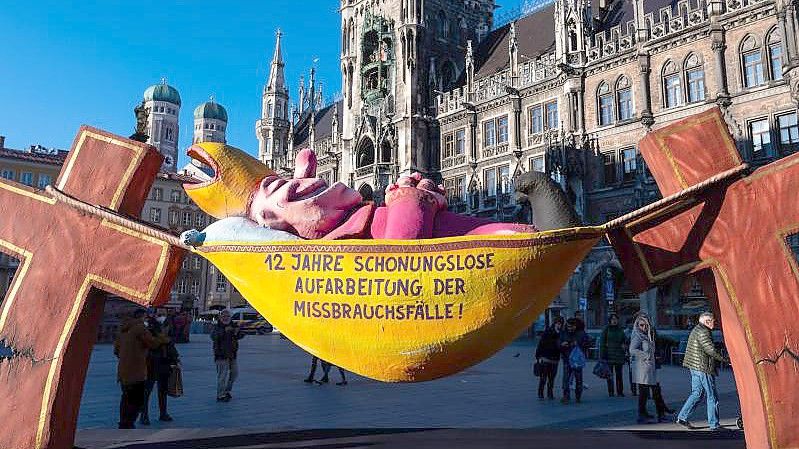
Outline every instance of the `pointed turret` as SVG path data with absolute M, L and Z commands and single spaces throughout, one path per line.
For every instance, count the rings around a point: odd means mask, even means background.
M 273 91 L 280 90 L 287 91 L 285 83 L 284 69 L 285 65 L 282 58 L 281 45 L 281 39 L 282 33 L 279 28 L 276 32 L 276 43 L 270 69 L 270 73 L 266 90 L 269 91 Z
M 285 81 L 284 68 L 285 64 L 282 58 L 281 43 L 282 33 L 279 28 L 276 32 L 275 48 L 270 67 L 269 77 L 263 91 L 262 106 L 262 118 L 256 122 L 256 135 L 259 141 L 259 159 L 271 167 L 275 166 L 276 159 L 286 154 L 290 118 L 288 114 L 289 96 Z

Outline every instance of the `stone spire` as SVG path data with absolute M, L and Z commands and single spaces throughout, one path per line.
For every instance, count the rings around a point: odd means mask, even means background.
M 466 81 L 467 93 L 467 101 L 472 101 L 472 94 L 474 91 L 474 70 L 475 72 L 473 49 L 471 40 L 467 41 L 465 60 Z
M 511 82 L 514 87 L 518 85 L 519 74 L 518 45 L 516 25 L 516 21 L 511 22 L 509 35 L 508 46 L 511 74 Z
M 281 43 L 281 39 L 282 33 L 280 29 L 277 29 L 276 34 L 276 43 L 270 69 L 270 73 L 266 90 L 269 91 L 287 91 L 285 83 L 284 69 L 285 65 L 282 58 Z
M 312 111 L 316 110 L 316 97 L 315 74 L 315 67 L 312 66 L 310 70 L 309 80 L 308 97 L 308 106 Z
M 290 118 L 288 114 L 289 98 L 288 90 L 285 83 L 284 66 L 281 49 L 281 42 L 282 32 L 278 29 L 276 33 L 276 40 L 274 53 L 271 64 L 269 77 L 263 91 L 262 102 L 262 116 L 256 123 L 256 135 L 259 141 L 259 159 L 271 167 L 275 164 L 276 158 L 285 155 Z

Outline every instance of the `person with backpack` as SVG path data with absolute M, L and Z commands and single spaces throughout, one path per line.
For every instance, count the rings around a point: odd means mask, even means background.
M 607 383 L 608 393 L 610 397 L 618 396 L 624 398 L 622 368 L 626 361 L 626 352 L 624 347 L 626 338 L 624 331 L 619 324 L 619 318 L 616 313 L 612 313 L 609 317 L 608 326 L 605 327 L 601 335 L 600 350 L 600 359 L 606 362 L 610 370 L 611 374 L 607 379 Z M 615 391 L 614 388 L 614 377 L 615 379 Z
M 563 327 L 563 317 L 557 317 L 551 326 L 544 331 L 537 346 L 535 354 L 535 358 L 540 367 L 538 391 L 538 398 L 544 400 L 544 388 L 546 387 L 548 400 L 554 399 L 553 387 L 560 360 L 560 350 L 559 343 L 560 333 Z
M 575 397 L 576 403 L 580 403 L 582 398 L 583 382 L 583 371 L 586 361 L 586 356 L 590 343 L 590 339 L 585 332 L 577 329 L 578 323 L 578 319 L 571 318 L 566 321 L 566 328 L 561 331 L 559 340 L 561 355 L 563 362 L 564 372 L 562 384 L 563 388 L 563 395 L 561 403 L 566 404 L 570 403 L 570 389 L 571 379 L 574 378 L 575 382 Z

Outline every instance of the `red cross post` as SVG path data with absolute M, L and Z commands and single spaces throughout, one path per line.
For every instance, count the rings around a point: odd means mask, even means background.
M 85 374 L 103 310 L 105 293 L 111 293 L 143 305 L 156 305 L 166 300 L 184 254 L 184 250 L 129 226 L 77 210 L 45 192 L 0 179 L 0 251 L 20 259 L 20 264 L 0 309 L 0 343 L 11 349 L 13 356 L 0 360 L 0 423 L 0 447 L 6 449 L 72 449 Z M 74 198 L 137 218 L 163 158 L 153 147 L 85 126 L 79 131 L 55 187 Z
M 799 232 L 799 153 L 759 168 L 747 176 L 718 183 L 676 202 L 626 222 L 610 232 L 610 239 L 623 264 L 627 278 L 637 291 L 641 291 L 680 275 L 699 272 L 706 281 L 706 291 L 715 301 L 723 326 L 724 339 L 733 365 L 746 431 L 747 448 L 785 449 L 799 447 L 799 420 L 794 412 L 799 408 L 799 364 L 799 266 L 786 241 L 788 235 Z M 698 184 L 717 174 L 738 167 L 742 162 L 719 109 L 713 109 L 650 133 L 641 143 L 640 149 L 664 196 L 675 194 Z

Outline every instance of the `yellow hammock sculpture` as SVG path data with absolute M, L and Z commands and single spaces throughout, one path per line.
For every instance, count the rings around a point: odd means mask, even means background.
M 377 380 L 389 382 L 412 382 L 430 380 L 456 373 L 487 358 L 511 342 L 543 312 L 590 249 L 604 233 L 604 227 L 582 227 L 528 234 L 485 236 L 466 236 L 419 240 L 313 240 L 268 242 L 264 243 L 207 241 L 193 250 L 215 265 L 256 309 L 291 340 L 308 352 L 348 370 Z
M 561 289 L 578 264 L 606 230 L 599 227 L 577 227 L 551 231 L 505 235 L 479 235 L 411 240 L 364 239 L 352 240 L 318 239 L 306 236 L 307 240 L 283 240 L 270 236 L 240 241 L 229 240 L 246 237 L 237 230 L 224 234 L 207 233 L 192 250 L 210 261 L 225 275 L 251 305 L 295 343 L 312 354 L 348 370 L 380 381 L 409 382 L 430 380 L 453 374 L 481 361 L 507 345 L 535 320 Z M 258 220 L 294 212 L 292 224 L 318 223 L 332 207 L 320 211 L 315 205 L 344 204 L 348 198 L 362 202 L 361 196 L 352 199 L 344 186 L 328 185 L 315 177 L 316 159 L 312 150 L 299 151 L 293 181 L 281 180 L 274 171 L 242 151 L 225 144 L 204 142 L 190 147 L 187 154 L 209 170 L 205 182 L 184 184 L 187 194 L 206 212 L 221 220 L 241 219 L 260 229 L 271 226 Z M 304 205 L 296 210 L 294 200 Z M 269 216 L 252 211 L 268 211 Z

